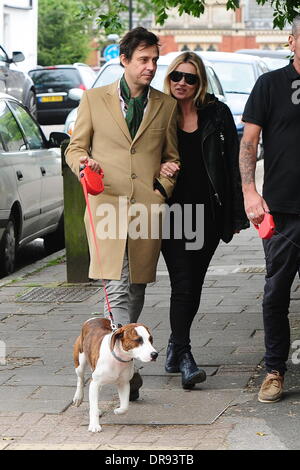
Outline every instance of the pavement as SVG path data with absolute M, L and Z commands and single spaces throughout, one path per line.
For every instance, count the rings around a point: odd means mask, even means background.
M 71 285 L 66 282 L 66 264 L 64 251 L 53 254 L 24 268 L 0 281 L 0 450 L 136 450 L 241 450 L 284 450 L 300 448 L 300 368 L 297 364 L 300 360 L 300 292 L 298 279 L 293 283 L 290 310 L 292 345 L 283 400 L 275 404 L 262 404 L 257 401 L 257 393 L 265 374 L 263 363 L 264 349 L 263 326 L 261 310 L 265 271 L 263 250 L 255 228 L 251 228 L 235 236 L 231 244 L 220 243 L 205 280 L 200 308 L 194 322 L 191 335 L 193 352 L 198 365 L 207 371 L 207 380 L 190 391 L 182 390 L 180 374 L 167 374 L 164 369 L 166 346 L 170 331 L 168 318 L 170 289 L 168 275 L 163 259 L 159 260 L 156 282 L 147 286 L 145 306 L 140 320 L 151 328 L 159 357 L 156 363 L 137 363 L 144 381 L 139 400 L 130 404 L 129 413 L 123 416 L 114 415 L 113 411 L 118 401 L 116 389 L 112 386 L 102 387 L 100 399 L 102 433 L 93 434 L 88 432 L 88 390 L 89 374 L 86 374 L 85 398 L 79 409 L 73 406 L 72 401 L 76 386 L 76 377 L 72 360 L 72 347 L 84 321 L 103 312 L 103 294 L 100 282 Z

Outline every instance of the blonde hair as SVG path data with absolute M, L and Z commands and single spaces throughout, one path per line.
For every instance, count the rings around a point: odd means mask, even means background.
M 195 95 L 193 99 L 195 107 L 198 108 L 203 104 L 204 104 L 208 86 L 207 76 L 204 64 L 202 60 L 196 53 L 192 52 L 184 52 L 175 58 L 172 63 L 168 67 L 166 76 L 164 82 L 164 92 L 169 95 L 171 95 L 170 84 L 170 75 L 180 64 L 185 63 L 191 63 L 195 67 L 198 78 L 198 88 Z

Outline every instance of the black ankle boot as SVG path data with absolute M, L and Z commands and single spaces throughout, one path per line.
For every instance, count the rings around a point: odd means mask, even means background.
M 165 368 L 166 372 L 171 373 L 175 373 L 180 372 L 178 362 L 178 356 L 176 350 L 176 344 L 171 341 L 169 341 L 167 349 L 166 358 Z
M 136 371 L 130 381 L 130 392 L 129 401 L 136 401 L 139 397 L 139 390 L 143 384 L 143 382 L 142 378 L 139 373 L 139 372 Z
M 206 374 L 204 370 L 198 368 L 192 355 L 191 352 L 184 352 L 180 357 L 179 364 L 179 368 L 182 375 L 182 387 L 185 389 L 189 389 L 193 388 L 196 383 L 200 383 L 206 380 Z

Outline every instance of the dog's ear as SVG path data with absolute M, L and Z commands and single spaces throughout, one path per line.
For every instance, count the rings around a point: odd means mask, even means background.
M 114 349 L 115 345 L 117 339 L 122 339 L 124 334 L 124 329 L 121 327 L 113 333 L 111 340 L 111 344 L 110 346 L 112 351 Z

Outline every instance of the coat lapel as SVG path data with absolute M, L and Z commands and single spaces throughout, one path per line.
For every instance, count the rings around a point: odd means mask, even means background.
M 142 121 L 136 134 L 136 135 L 133 140 L 133 143 L 140 137 L 150 124 L 157 114 L 162 104 L 162 99 L 161 101 L 160 95 L 155 89 L 151 88 L 150 87 L 150 92 L 148 104 Z
M 122 112 L 121 107 L 118 91 L 118 82 L 115 82 L 109 87 L 104 99 L 108 109 L 112 115 L 117 124 L 120 128 L 128 140 L 131 145 L 132 139 L 126 122 Z

